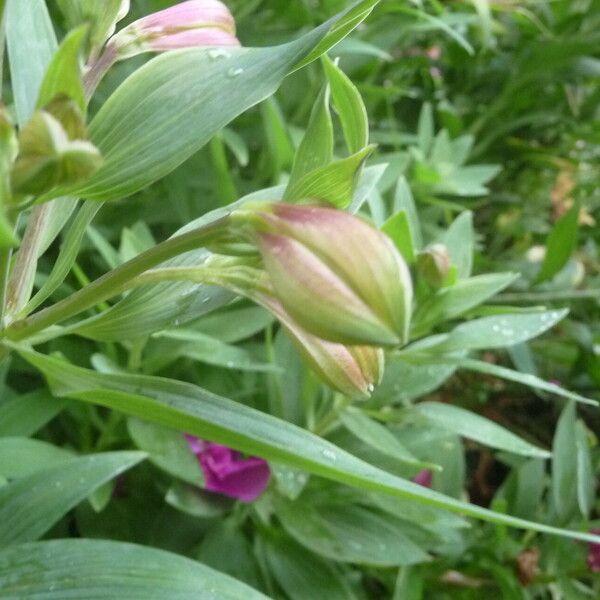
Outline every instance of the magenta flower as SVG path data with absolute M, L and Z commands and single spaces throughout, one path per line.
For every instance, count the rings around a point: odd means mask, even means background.
M 428 469 L 424 469 L 417 473 L 412 479 L 412 481 L 424 487 L 430 488 L 432 485 L 432 479 L 433 475 L 432 471 Z
M 240 46 L 239 42 L 235 35 L 235 21 L 227 7 L 219 0 L 188 0 L 168 8 L 138 19 L 115 35 L 110 42 L 117 48 L 118 59 L 124 58 L 148 51 L 160 52 L 183 48 L 217 46 Z
M 262 494 L 269 482 L 271 473 L 268 463 L 263 459 L 256 457 L 243 458 L 239 453 L 228 447 L 215 443 L 205 441 L 186 433 L 186 439 L 191 450 L 197 457 L 205 478 L 205 489 L 247 502 L 252 502 Z
M 588 548 L 587 563 L 589 568 L 593 572 L 600 572 L 600 544 L 590 542 Z M 589 533 L 600 535 L 600 529 L 591 529 Z

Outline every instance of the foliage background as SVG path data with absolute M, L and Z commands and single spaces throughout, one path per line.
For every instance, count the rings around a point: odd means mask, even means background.
M 569 309 L 569 315 L 541 338 L 483 354 L 483 361 L 538 376 L 587 397 L 598 399 L 600 364 L 598 312 L 598 234 L 600 123 L 598 111 L 600 64 L 600 5 L 596 0 L 412 2 L 387 0 L 349 37 L 330 52 L 358 88 L 368 110 L 371 140 L 379 146 L 367 164 L 390 164 L 366 203 L 377 226 L 396 210 L 406 183 L 414 196 L 424 239 L 440 239 L 462 211 L 472 211 L 474 226 L 458 230 L 456 248 L 474 249 L 473 273 L 517 272 L 522 276 L 476 316 L 489 316 L 499 307 Z M 600 583 L 586 565 L 586 544 L 475 522 L 466 523 L 448 513 L 361 492 L 280 466 L 272 491 L 251 507 L 197 492 L 188 485 L 197 475 L 172 434 L 102 408 L 58 399 L 50 408 L 35 399 L 49 396 L 43 379 L 16 356 L 10 364 L 0 408 L 0 436 L 30 436 L 76 454 L 141 448 L 152 456 L 112 484 L 107 484 L 58 521 L 44 538 L 86 537 L 126 541 L 169 550 L 229 574 L 274 598 L 595 598 Z M 413 380 L 395 368 L 361 413 L 382 419 L 420 461 L 442 463 L 445 471 L 434 475 L 433 489 L 503 512 L 574 529 L 589 530 L 597 517 L 598 411 L 578 404 L 578 421 L 572 405 L 484 373 L 419 370 Z M 197 217 L 255 191 L 285 182 L 324 77 L 318 62 L 288 77 L 274 97 L 241 115 L 204 148 L 159 182 L 127 199 L 106 203 L 88 230 L 73 270 L 52 298 L 53 302 L 168 236 Z M 185 344 L 169 333 L 142 340 L 94 341 L 85 337 L 62 337 L 44 345 L 45 354 L 60 353 L 73 363 L 105 373 L 142 373 L 178 379 L 309 428 L 391 472 L 410 478 L 417 472 L 353 435 L 351 426 L 319 430 L 320 420 L 304 411 L 319 387 L 267 314 L 246 302 L 204 317 L 190 329 L 201 334 Z M 317 25 L 348 4 L 345 0 L 231 0 L 243 46 L 275 45 Z M 486 448 L 470 430 L 467 442 L 449 424 L 415 432 L 405 413 L 415 399 L 452 404 L 480 414 L 553 453 L 551 461 Z M 93 114 L 123 79 L 147 59 L 137 58 L 113 68 L 92 101 Z M 134 1 L 130 20 L 172 4 L 165 0 Z M 42 284 L 61 250 L 56 242 L 40 260 L 37 284 Z M 15 398 L 26 398 L 32 407 L 11 417 Z M 61 13 L 48 2 L 59 33 L 65 26 Z M 285 378 L 273 371 L 272 365 L 284 367 Z M 11 94 L 5 73 L 5 100 Z M 0 475 L 13 480 L 7 466 Z

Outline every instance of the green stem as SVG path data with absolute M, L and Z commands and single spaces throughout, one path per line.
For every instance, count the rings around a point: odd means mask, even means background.
M 16 254 L 16 258 L 8 286 L 6 302 L 6 311 L 9 316 L 17 315 L 29 300 L 33 287 L 33 283 L 44 232 L 47 226 L 52 209 L 50 203 L 35 206 L 32 212 L 23 237 L 20 248 Z
M 4 329 L 4 316 L 6 300 L 9 271 L 11 256 L 11 248 L 0 248 L 0 330 Z
M 600 299 L 600 289 L 588 289 L 586 290 L 569 290 L 549 292 L 534 292 L 512 293 L 500 294 L 494 298 L 494 302 L 502 303 L 525 302 L 547 302 L 573 300 L 596 300 Z
M 44 329 L 74 316 L 87 309 L 120 293 L 129 287 L 131 280 L 144 272 L 177 255 L 202 247 L 219 236 L 229 221 L 229 214 L 205 226 L 167 240 L 114 269 L 65 299 L 22 320 L 15 322 L 4 332 L 9 339 L 17 341 L 25 339 Z

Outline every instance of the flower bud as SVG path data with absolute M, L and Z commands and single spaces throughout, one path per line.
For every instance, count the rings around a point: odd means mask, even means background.
M 325 341 L 303 330 L 286 312 L 277 300 L 263 297 L 262 304 L 277 316 L 306 360 L 309 366 L 321 380 L 332 388 L 351 398 L 365 400 L 369 398 L 376 385 L 380 383 L 384 369 L 384 354 L 382 349 L 371 346 L 347 346 L 337 343 Z
M 19 152 L 12 169 L 13 190 L 18 193 L 40 195 L 60 185 L 71 185 L 85 180 L 95 173 L 102 163 L 102 158 L 96 147 L 84 139 L 85 125 L 82 115 L 73 102 L 66 98 L 54 101 L 47 108 L 36 111 L 28 123 L 24 126 L 19 135 Z
M 385 346 L 407 342 L 412 300 L 412 284 L 407 266 L 391 240 L 386 236 L 359 218 L 335 209 L 279 203 L 260 205 L 255 211 L 244 215 L 256 230 L 263 261 L 275 293 L 285 309 L 304 330 L 325 340 L 345 344 Z
M 427 282 L 432 288 L 438 288 L 442 286 L 446 280 L 450 267 L 450 257 L 446 246 L 439 243 L 435 243 L 426 247 L 417 257 L 417 272 L 421 278 Z
M 217 0 L 188 0 L 171 7 L 141 18 L 126 27 L 111 38 L 110 43 L 116 48 L 119 60 L 150 51 L 159 52 L 182 48 L 217 46 L 239 46 L 239 42 L 235 36 L 235 21 L 228 9 L 223 3 Z

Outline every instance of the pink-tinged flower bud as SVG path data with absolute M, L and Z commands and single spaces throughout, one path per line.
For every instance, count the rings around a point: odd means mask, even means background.
M 116 48 L 118 59 L 127 58 L 147 51 L 160 52 L 182 48 L 220 46 L 239 46 L 239 42 L 235 35 L 235 21 L 228 9 L 223 3 L 217 0 L 189 0 L 137 20 L 111 38 L 110 45 Z
M 365 400 L 370 397 L 376 385 L 380 383 L 384 369 L 384 354 L 381 348 L 370 346 L 346 346 L 342 344 L 326 341 L 308 333 L 294 321 L 276 299 L 263 297 L 261 303 L 273 313 L 283 325 L 315 374 L 327 385 L 351 398 Z
M 445 282 L 449 272 L 450 266 L 450 257 L 446 246 L 439 243 L 435 243 L 426 247 L 417 257 L 417 274 L 432 287 L 437 288 L 441 287 Z
M 267 462 L 261 458 L 252 456 L 245 458 L 232 449 L 222 445 L 202 440 L 194 436 L 185 434 L 186 439 L 190 448 L 197 458 L 205 478 L 205 489 L 247 502 L 252 502 L 261 495 L 268 485 L 271 474 L 270 468 Z
M 258 206 L 254 212 L 245 215 L 257 233 L 264 264 L 276 295 L 285 309 L 300 326 L 313 335 L 336 343 L 380 346 L 401 344 L 407 341 L 412 301 L 412 283 L 407 266 L 391 240 L 361 219 L 345 212 L 329 208 L 279 203 Z

